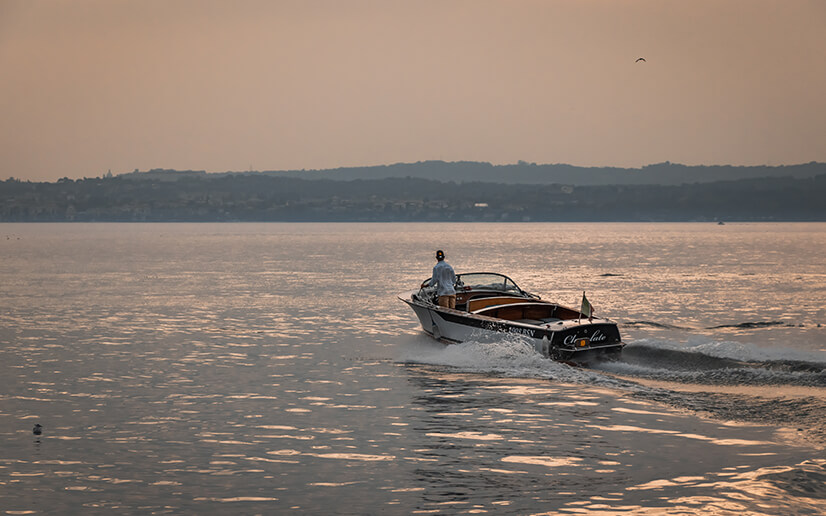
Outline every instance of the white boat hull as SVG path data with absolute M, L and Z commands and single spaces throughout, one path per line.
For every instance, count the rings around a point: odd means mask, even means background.
M 615 323 L 604 319 L 585 319 L 561 321 L 555 324 L 541 326 L 499 319 L 446 308 L 400 296 L 401 300 L 408 304 L 414 311 L 424 331 L 436 339 L 448 343 L 455 343 L 478 339 L 485 335 L 517 334 L 527 339 L 539 354 L 547 357 L 568 359 L 582 354 L 586 351 L 619 351 L 623 346 Z

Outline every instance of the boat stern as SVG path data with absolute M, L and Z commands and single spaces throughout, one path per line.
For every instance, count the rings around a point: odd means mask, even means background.
M 592 355 L 596 352 L 609 353 L 619 352 L 624 346 L 617 325 L 611 321 L 602 320 L 600 321 L 571 323 L 568 328 L 555 331 L 549 333 L 550 347 L 551 353 L 556 354 L 558 358 L 572 358 L 576 356 L 585 354 Z

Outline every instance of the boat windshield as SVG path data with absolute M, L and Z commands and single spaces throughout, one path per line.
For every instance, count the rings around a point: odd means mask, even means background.
M 507 291 L 520 292 L 521 290 L 511 279 L 503 275 L 494 273 L 468 273 L 457 275 L 457 285 L 461 285 L 470 290 L 486 290 Z

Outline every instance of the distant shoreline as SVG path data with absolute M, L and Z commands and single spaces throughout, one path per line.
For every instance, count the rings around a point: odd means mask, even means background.
M 803 178 L 826 174 L 826 163 L 813 161 L 805 163 L 774 165 L 686 165 L 667 161 L 635 168 L 610 166 L 596 167 L 580 166 L 561 163 L 541 164 L 519 161 L 514 164 L 493 164 L 489 162 L 428 160 L 415 162 L 317 169 L 253 170 L 231 171 L 180 170 L 159 168 L 143 171 L 136 169 L 130 172 L 112 174 L 110 170 L 101 179 L 121 178 L 170 182 L 185 178 L 214 179 L 245 175 L 312 180 L 331 180 L 340 181 L 414 178 L 446 182 L 518 184 L 564 184 L 574 186 L 621 185 L 675 185 L 755 178 L 778 177 Z M 44 184 L 81 181 L 94 178 L 63 178 L 53 181 L 26 181 L 35 184 Z
M 511 184 L 479 181 L 462 182 L 412 177 L 350 180 L 302 179 L 264 174 L 211 175 L 196 173 L 156 172 L 42 183 L 25 182 L 14 178 L 0 182 L 0 222 L 556 222 L 826 222 L 826 172 L 810 177 L 780 176 L 677 184 L 651 184 L 576 185 L 561 183 L 539 184 Z

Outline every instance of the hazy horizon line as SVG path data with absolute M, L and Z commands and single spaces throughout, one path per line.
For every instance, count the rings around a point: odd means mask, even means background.
M 689 168 L 713 168 L 717 167 L 740 168 L 779 168 L 826 164 L 826 162 L 814 160 L 803 162 L 776 164 L 725 164 L 721 163 L 709 164 L 688 164 L 669 161 L 669 160 L 633 167 L 607 165 L 603 166 L 588 166 L 562 162 L 548 163 L 529 162 L 525 160 L 518 160 L 513 163 L 495 163 L 488 161 L 459 160 L 428 159 L 416 161 L 404 161 L 388 163 L 363 165 L 345 165 L 328 168 L 302 168 L 260 169 L 251 167 L 247 169 L 226 170 L 156 167 L 143 170 L 136 168 L 130 171 L 114 172 L 110 169 L 97 176 L 82 176 L 72 177 L 66 176 L 50 181 L 24 180 L 31 182 L 55 182 L 65 179 L 80 180 L 100 177 L 104 177 L 110 172 L 114 177 L 137 173 L 164 172 L 185 172 L 211 174 L 278 173 L 307 172 L 322 172 L 352 169 L 364 169 L 436 163 L 451 164 L 475 164 L 493 167 L 531 166 L 540 167 L 565 167 L 604 170 L 608 169 L 619 170 L 643 170 L 647 168 L 658 166 L 673 166 Z M 24 179 L 10 175 L 5 180 L 15 179 L 20 180 Z

